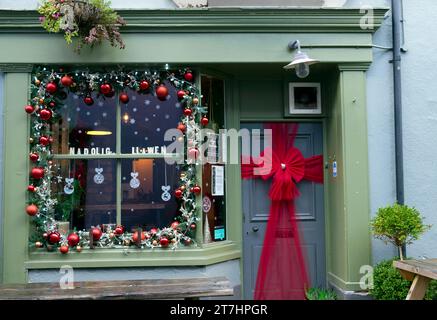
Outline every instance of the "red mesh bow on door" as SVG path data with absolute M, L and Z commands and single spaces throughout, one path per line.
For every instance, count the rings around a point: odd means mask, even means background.
M 296 184 L 303 180 L 307 180 L 323 184 L 323 157 L 318 155 L 305 159 L 300 151 L 293 146 L 297 131 L 298 124 L 273 123 L 264 125 L 266 129 L 272 129 L 272 147 L 266 147 L 259 158 L 243 157 L 242 170 L 242 179 L 261 178 L 265 180 L 272 179 L 269 195 L 271 202 L 270 210 L 258 272 L 254 296 L 254 300 L 290 300 L 305 299 L 305 288 L 309 288 L 309 283 L 305 260 L 303 255 L 295 213 L 295 205 L 294 200 L 300 195 Z

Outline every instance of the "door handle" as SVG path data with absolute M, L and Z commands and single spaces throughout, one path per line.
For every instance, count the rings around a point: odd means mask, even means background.
M 260 229 L 256 226 L 252 227 L 252 229 L 253 232 L 258 232 L 259 230 Z

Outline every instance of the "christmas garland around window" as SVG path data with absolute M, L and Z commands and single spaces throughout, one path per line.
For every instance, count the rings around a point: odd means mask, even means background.
M 199 132 L 200 128 L 207 125 L 206 108 L 201 105 L 200 92 L 193 82 L 193 73 L 187 68 L 172 72 L 165 70 L 145 70 L 98 72 L 82 71 L 68 71 L 61 68 L 54 70 L 44 67 L 35 68 L 32 78 L 30 102 L 25 107 L 25 111 L 30 115 L 31 135 L 29 139 L 31 168 L 29 181 L 26 213 L 33 218 L 35 230 L 30 239 L 30 245 L 39 248 L 46 248 L 50 251 L 58 247 L 61 253 L 67 253 L 72 247 L 79 253 L 84 247 L 125 248 L 134 245 L 139 248 L 176 248 L 182 245 L 186 246 L 194 244 L 194 235 L 198 219 L 197 212 L 196 196 L 201 194 L 201 188 L 196 183 L 196 160 L 200 153 L 201 138 Z M 93 227 L 89 230 L 84 230 L 67 233 L 61 233 L 54 214 L 57 200 L 52 194 L 51 185 L 53 179 L 63 179 L 53 175 L 53 153 L 51 149 L 53 138 L 50 125 L 60 119 L 60 111 L 70 91 L 82 98 L 85 104 L 90 105 L 94 103 L 91 93 L 97 93 L 97 99 L 114 96 L 118 91 L 120 103 L 127 103 L 129 99 L 127 90 L 130 89 L 142 94 L 152 94 L 162 101 L 167 100 L 169 91 L 164 82 L 167 79 L 177 90 L 177 96 L 184 109 L 178 128 L 184 136 L 184 161 L 180 175 L 179 187 L 174 191 L 174 195 L 179 201 L 179 215 L 171 225 L 160 229 L 156 228 L 142 231 L 126 232 L 123 226 L 106 226 L 105 230 L 98 226 Z M 70 178 L 66 183 L 73 183 Z

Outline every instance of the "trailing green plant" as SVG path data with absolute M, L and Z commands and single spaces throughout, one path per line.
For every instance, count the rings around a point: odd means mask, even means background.
M 79 53 L 84 44 L 92 47 L 97 44 L 101 44 L 105 40 L 109 41 L 111 45 L 115 47 L 119 46 L 122 50 L 125 46 L 118 28 L 126 23 L 110 6 L 110 1 L 104 0 L 43 0 L 38 9 L 40 15 L 40 22 L 45 30 L 56 33 L 64 32 L 64 37 L 67 43 L 71 44 L 75 38 L 78 38 L 77 45 L 75 50 Z
M 337 300 L 337 296 L 336 294 L 333 290 L 320 288 L 311 288 L 306 291 L 306 296 L 307 300 Z
M 403 260 L 402 247 L 405 245 L 410 244 L 431 227 L 432 226 L 423 224 L 423 218 L 418 210 L 412 207 L 409 207 L 405 205 L 394 204 L 394 205 L 379 209 L 375 218 L 371 222 L 371 227 L 375 237 L 384 241 L 394 244 L 398 249 L 401 260 Z
M 407 296 L 411 283 L 403 278 L 397 269 L 393 267 L 393 263 L 396 259 L 392 260 L 385 260 L 376 265 L 373 272 L 373 288 L 370 289 L 370 293 L 372 297 L 378 300 L 405 300 Z M 432 280 L 430 283 L 427 292 L 425 296 L 425 300 L 437 300 L 437 281 Z

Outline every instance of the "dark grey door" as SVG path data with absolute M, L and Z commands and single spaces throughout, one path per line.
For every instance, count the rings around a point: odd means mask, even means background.
M 296 212 L 298 219 L 304 253 L 306 257 L 309 274 L 312 287 L 326 287 L 325 240 L 324 197 L 323 185 L 307 181 L 303 181 L 298 184 L 300 195 L 296 202 Z M 244 290 L 244 299 L 252 299 L 255 286 L 257 273 L 269 211 L 270 203 L 268 196 L 271 181 L 265 181 L 261 179 L 242 180 L 243 210 L 243 228 Z M 305 158 L 315 155 L 323 154 L 322 123 L 299 123 L 298 131 L 293 145 L 300 150 Z M 262 129 L 262 123 L 242 123 L 240 127 L 250 129 Z M 258 137 L 261 141 L 261 151 L 263 148 L 263 138 L 262 134 Z M 252 143 L 257 139 L 252 137 Z

